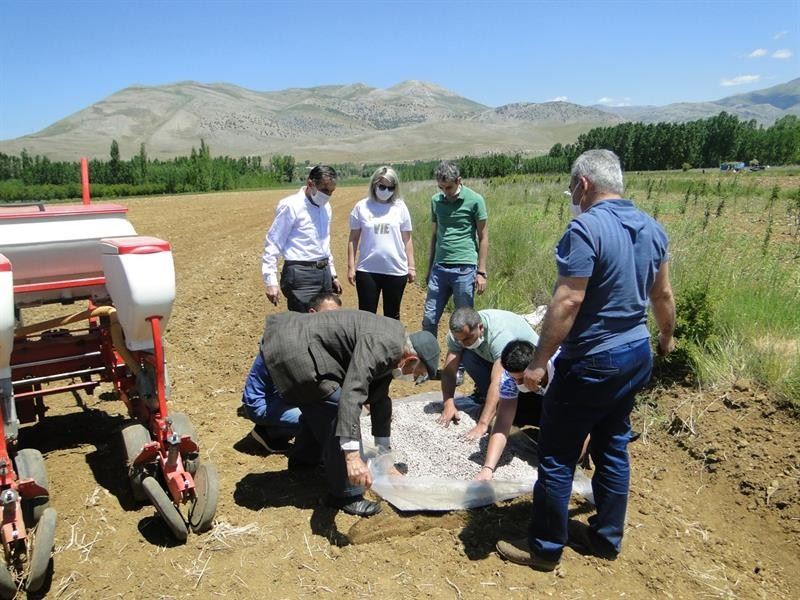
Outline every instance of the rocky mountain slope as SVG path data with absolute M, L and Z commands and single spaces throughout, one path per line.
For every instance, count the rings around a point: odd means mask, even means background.
M 0 142 L 0 152 L 18 154 L 22 149 L 54 159 L 73 159 L 81 155 L 107 157 L 111 140 L 117 139 L 123 157 L 130 157 L 145 143 L 149 157 L 167 158 L 187 154 L 204 139 L 216 156 L 291 154 L 300 160 L 323 161 L 391 161 L 438 158 L 495 152 L 545 153 L 555 142 L 569 143 L 593 127 L 612 125 L 628 120 L 654 121 L 683 121 L 710 116 L 724 110 L 768 124 L 786 114 L 800 114 L 800 79 L 776 87 L 706 103 L 683 103 L 660 107 L 586 107 L 566 102 L 518 103 L 492 108 L 470 100 L 432 83 L 412 80 L 384 89 L 355 84 L 260 92 L 225 83 L 183 82 L 160 86 L 130 86 L 34 134 Z

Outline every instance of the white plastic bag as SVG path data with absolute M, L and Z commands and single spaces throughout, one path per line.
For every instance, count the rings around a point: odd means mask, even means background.
M 475 508 L 514 498 L 531 492 L 536 476 L 531 481 L 506 481 L 502 480 L 482 481 L 470 481 L 447 479 L 436 477 L 412 477 L 388 474 L 395 463 L 395 456 L 391 452 L 375 456 L 374 449 L 368 462 L 370 471 L 373 477 L 373 490 L 400 511 L 444 511 Z M 593 503 L 590 480 L 581 469 L 577 469 L 573 485 L 573 492 Z

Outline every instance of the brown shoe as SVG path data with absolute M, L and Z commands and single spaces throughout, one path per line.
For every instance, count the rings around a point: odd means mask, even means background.
M 529 566 L 535 570 L 547 572 L 552 571 L 559 565 L 560 560 L 548 560 L 533 554 L 530 549 L 528 539 L 522 538 L 508 541 L 501 540 L 497 542 L 496 549 L 499 555 L 506 560 L 517 564 Z

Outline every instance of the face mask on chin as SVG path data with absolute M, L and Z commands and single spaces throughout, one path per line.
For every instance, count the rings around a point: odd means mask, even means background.
M 448 196 L 448 200 L 453 201 L 457 200 L 460 194 L 462 187 L 460 183 L 452 196 Z
M 521 393 L 529 393 L 530 391 L 528 387 L 524 384 L 516 384 L 517 390 Z
M 472 344 L 463 346 L 467 349 L 473 350 L 480 346 L 484 341 L 484 337 L 485 336 L 481 335 Z

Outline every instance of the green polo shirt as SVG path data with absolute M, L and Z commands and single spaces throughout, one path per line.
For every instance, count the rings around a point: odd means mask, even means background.
M 465 264 L 476 265 L 478 257 L 477 223 L 487 219 L 487 211 L 484 197 L 462 184 L 457 201 L 451 202 L 447 201 L 445 195 L 441 192 L 434 195 L 431 201 L 432 222 L 436 228 L 437 235 L 434 262 L 440 264 Z
M 494 309 L 478 310 L 484 329 L 484 342 L 472 351 L 479 356 L 489 362 L 493 363 L 500 359 L 503 350 L 508 343 L 515 340 L 525 340 L 538 347 L 539 337 L 523 317 L 509 311 Z M 448 352 L 464 352 L 464 347 L 455 339 L 452 332 L 448 332 L 447 341 Z

